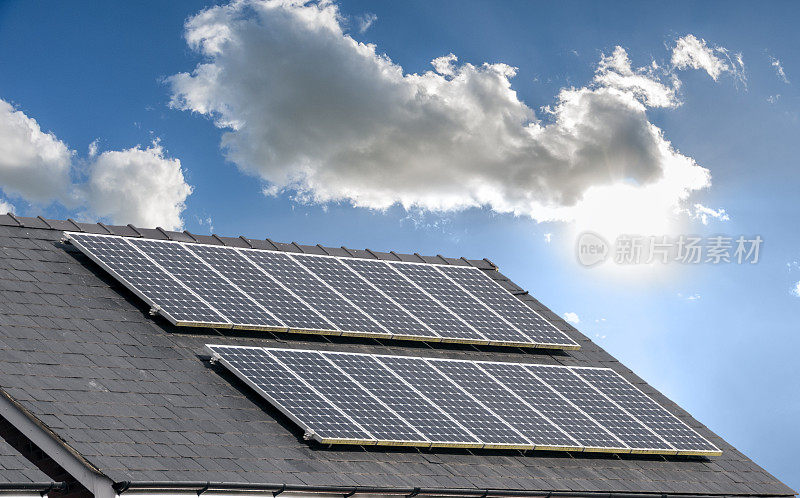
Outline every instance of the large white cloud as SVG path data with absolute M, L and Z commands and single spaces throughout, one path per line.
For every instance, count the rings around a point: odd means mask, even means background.
M 75 152 L 51 133 L 43 133 L 37 122 L 0 98 L 0 189 L 7 196 L 40 206 L 58 202 L 70 209 L 77 209 L 89 218 L 100 217 L 115 223 L 131 223 L 143 226 L 160 226 L 170 229 L 182 228 L 183 223 L 181 217 L 185 201 L 192 189 L 185 181 L 179 160 L 167 157 L 159 143 L 145 149 L 137 147 L 121 151 L 108 151 L 96 156 L 92 154 L 84 161 L 76 161 Z M 15 209 L 10 203 L 0 200 L 0 211 L 5 212 Z
M 185 200 L 193 190 L 185 181 L 179 160 L 165 157 L 163 149 L 158 143 L 148 148 L 136 147 L 120 151 L 107 151 L 102 153 L 90 164 L 87 183 L 80 188 L 85 194 L 90 210 L 98 216 L 144 227 L 160 226 L 171 229 L 180 228 L 183 224 L 181 215 L 185 207 Z
M 679 106 L 680 82 L 672 70 L 662 70 L 657 64 L 635 69 L 622 47 L 600 60 L 594 79 L 584 87 L 563 89 L 541 121 L 510 86 L 517 69 L 502 63 L 460 64 L 453 54 L 432 61 L 433 71 L 410 75 L 371 45 L 357 42 L 344 30 L 336 4 L 243 0 L 205 10 L 186 22 L 186 41 L 205 58 L 192 72 L 170 76 L 173 107 L 210 116 L 224 132 L 222 142 L 226 156 L 243 170 L 266 180 L 265 193 L 293 190 L 299 198 L 315 202 L 348 201 L 357 206 L 382 209 L 395 204 L 434 210 L 451 210 L 485 205 L 496 211 L 527 215 L 538 220 L 567 220 L 593 215 L 601 206 L 605 216 L 641 218 L 641 213 L 661 215 L 683 202 L 692 192 L 710 185 L 710 173 L 676 150 L 647 116 L 647 108 Z

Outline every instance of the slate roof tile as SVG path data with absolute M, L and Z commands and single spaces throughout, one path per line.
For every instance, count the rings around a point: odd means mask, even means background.
M 204 344 L 210 342 L 481 359 L 610 366 L 664 403 L 673 404 L 527 293 L 519 297 L 581 343 L 584 349 L 563 354 L 515 349 L 434 346 L 431 350 L 389 341 L 324 341 L 319 338 L 220 337 L 207 330 L 177 330 L 147 316 L 147 308 L 71 246 L 59 243 L 64 229 L 261 248 L 446 264 L 468 264 L 481 268 L 507 288 L 522 291 L 487 261 L 279 243 L 263 240 L 205 236 L 195 234 L 24 218 L 21 228 L 13 218 L 0 215 L 0 387 L 112 480 L 152 480 L 278 482 L 329 485 L 381 485 L 592 491 L 633 491 L 658 493 L 777 494 L 792 492 L 676 406 L 677 414 L 723 448 L 722 457 L 648 457 L 630 456 L 498 452 L 338 448 L 309 447 L 295 427 L 245 388 L 230 383 L 219 369 L 206 363 Z
M 22 455 L 4 440 L 0 438 L 0 483 L 5 485 L 16 484 L 48 483 L 52 481 L 48 476 Z

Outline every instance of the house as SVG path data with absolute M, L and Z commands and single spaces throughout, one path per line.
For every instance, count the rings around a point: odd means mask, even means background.
M 746 457 L 500 273 L 489 260 L 463 260 L 200 235 L 163 230 L 2 215 L 0 225 L 0 435 L 26 457 L 24 461 L 0 444 L 0 483 L 11 480 L 24 490 L 71 496 L 109 498 L 227 496 L 429 496 L 500 497 L 523 496 L 791 496 L 796 493 Z M 296 423 L 208 355 L 207 343 L 215 344 L 489 361 L 612 368 L 720 449 L 722 454 L 710 456 L 400 447 L 324 444 L 306 439 Z M 574 340 L 581 348 L 567 351 L 351 337 L 176 326 L 160 316 L 153 316 L 151 307 L 64 238 L 66 231 L 313 254 L 445 264 L 467 264 L 480 269 Z

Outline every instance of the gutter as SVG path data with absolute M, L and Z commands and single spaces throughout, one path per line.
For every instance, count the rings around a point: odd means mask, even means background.
M 660 498 L 664 497 L 687 498 L 722 496 L 759 496 L 751 494 L 685 493 L 680 494 L 649 492 L 550 491 L 458 488 L 413 488 L 366 486 L 323 486 L 288 484 L 186 481 L 135 481 L 121 481 L 111 485 L 118 495 L 131 491 L 175 491 L 194 492 L 199 496 L 206 492 L 253 492 L 270 493 L 275 497 L 285 492 L 298 492 L 324 494 L 339 494 L 346 498 L 359 494 L 388 495 L 401 496 L 408 498 L 427 496 L 470 498 L 513 498 L 534 497 L 549 498 L 553 497 L 590 498 Z M 771 496 L 795 496 L 787 494 Z
M 65 482 L 51 482 L 47 483 L 0 483 L 0 492 L 15 491 L 39 491 L 42 496 L 52 491 L 64 491 L 68 488 Z

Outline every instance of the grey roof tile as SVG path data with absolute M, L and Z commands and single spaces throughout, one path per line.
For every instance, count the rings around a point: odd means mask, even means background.
M 203 360 L 205 342 L 328 349 L 463 358 L 611 366 L 664 403 L 673 404 L 528 294 L 519 296 L 582 344 L 583 350 L 556 355 L 512 349 L 438 347 L 422 350 L 409 344 L 348 341 L 321 342 L 302 338 L 278 339 L 216 336 L 199 329 L 183 335 L 148 317 L 146 308 L 120 292 L 121 287 L 68 245 L 59 245 L 60 231 L 37 228 L 43 225 L 103 233 L 113 233 L 219 244 L 387 259 L 471 265 L 483 269 L 509 289 L 519 289 L 486 261 L 362 251 L 140 229 L 26 219 L 22 228 L 12 218 L 0 216 L 0 387 L 113 480 L 175 480 L 304 483 L 330 485 L 384 485 L 438 487 L 513 488 L 533 490 L 632 491 L 659 493 L 785 494 L 791 491 L 677 407 L 677 414 L 723 448 L 723 456 L 707 458 L 656 458 L 615 456 L 498 452 L 388 450 L 309 447 L 296 428 L 257 397 L 233 384 Z
M 48 476 L 1 438 L 0 439 L 0 484 L 17 484 L 48 483 L 52 481 Z

